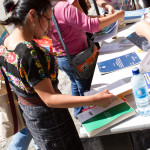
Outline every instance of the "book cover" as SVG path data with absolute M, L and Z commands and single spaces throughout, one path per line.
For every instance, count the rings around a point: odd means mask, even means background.
M 78 115 L 78 118 L 85 130 L 89 138 L 112 126 L 132 116 L 136 114 L 135 110 L 130 106 L 129 105 L 127 102 L 120 98 L 119 98 L 115 100 L 109 105 L 105 108 L 98 106 L 96 106 L 87 110 L 83 112 Z
M 131 77 L 126 77 L 126 78 L 118 80 L 117 81 L 102 87 L 101 86 L 94 88 L 91 89 L 91 90 L 84 93 L 85 96 L 94 95 L 106 89 L 108 89 L 110 92 L 111 93 L 120 97 L 122 97 L 132 94 L 132 87 L 130 81 L 131 83 Z
M 131 52 L 131 53 L 124 55 L 122 55 L 122 56 L 111 59 L 105 61 L 99 62 L 97 63 L 99 70 L 101 74 L 104 74 L 119 70 L 120 69 L 121 69 L 137 64 L 141 61 L 137 54 L 135 52 Z
M 142 9 L 129 11 L 125 11 L 125 15 L 124 20 L 125 23 L 131 23 L 135 22 L 140 21 L 145 12 L 147 8 L 144 8 Z
M 126 37 L 128 38 L 126 39 L 130 40 L 130 41 L 141 49 L 143 49 L 142 45 L 145 41 L 149 41 L 144 37 L 141 37 L 134 32 Z
M 103 29 L 98 32 L 94 33 L 92 37 L 93 40 L 94 38 L 94 42 L 99 42 L 103 40 L 105 40 L 109 38 L 111 38 L 115 36 L 116 36 L 116 35 L 118 31 L 118 21 L 115 22 Z
M 148 89 L 150 90 L 150 72 L 145 72 L 147 73 L 143 73 L 144 77 L 145 78 Z

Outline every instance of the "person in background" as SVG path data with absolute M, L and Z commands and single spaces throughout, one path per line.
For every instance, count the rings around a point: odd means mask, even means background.
M 113 6 L 114 9 L 118 10 L 122 9 L 123 10 L 135 10 L 136 9 L 135 6 L 135 2 L 132 0 L 106 0 L 106 2 L 110 4 L 112 6 Z
M 146 21 L 141 21 L 135 24 L 135 31 L 139 36 L 144 37 L 150 42 L 150 31 L 149 33 L 150 29 L 150 23 L 149 23 Z
M 93 14 L 92 16 L 90 15 L 89 14 L 89 9 L 91 8 L 91 4 L 89 0 L 81 0 L 83 1 L 79 0 L 80 1 L 74 0 L 68 0 L 69 2 L 69 4 L 73 4 L 75 6 L 81 11 L 83 12 L 90 17 L 93 17 Z M 98 12 L 102 15 L 104 15 L 106 11 L 108 14 L 113 14 L 115 11 L 113 7 L 109 4 L 107 3 L 103 0 L 98 0 L 96 1 L 98 6 L 99 6 L 99 9 L 101 9 L 103 13 L 100 13 L 100 11 Z M 91 38 L 93 34 L 94 33 L 90 33 L 86 32 L 86 34 L 91 40 Z M 100 46 L 98 42 L 94 42 L 95 44 L 98 48 L 99 50 Z
M 58 26 L 62 35 L 62 37 L 72 59 L 74 57 L 88 47 L 87 37 L 85 33 L 86 32 L 92 33 L 97 32 L 102 29 L 106 27 L 114 22 L 118 20 L 119 20 L 120 23 L 123 19 L 124 17 L 124 11 L 122 10 L 119 11 L 110 15 L 110 14 L 105 17 L 103 16 L 93 16 L 92 18 L 88 16 L 82 11 L 81 12 L 81 8 L 77 8 L 78 2 L 74 1 L 71 5 L 69 1 L 61 1 L 57 2 L 53 9 L 54 10 L 54 14 L 58 24 Z M 49 37 L 52 39 L 53 43 L 53 52 L 56 56 L 58 62 L 59 68 L 59 69 L 63 70 L 67 74 L 71 81 L 71 87 L 72 95 L 77 96 L 83 96 L 85 92 L 89 90 L 91 85 L 92 77 L 92 76 L 87 79 L 81 79 L 77 78 L 75 74 L 71 68 L 61 42 L 56 29 L 53 22 L 52 23 L 52 28 L 50 32 L 49 33 Z M 78 107 L 74 109 L 74 115 L 77 119 L 77 115 L 82 112 L 83 108 L 84 109 L 83 105 L 82 107 Z M 82 0 L 79 0 L 79 4 L 80 2 Z
M 131 135 L 132 140 L 133 142 L 134 150 L 146 150 L 150 148 L 150 129 L 144 129 L 146 130 L 135 131 L 130 133 Z M 136 34 L 142 37 L 145 37 L 150 43 L 150 23 L 146 21 L 139 21 L 141 22 L 137 22 L 135 25 L 135 30 Z
M 97 5 L 101 8 L 103 8 L 106 12 L 107 10 L 108 14 L 112 14 L 116 11 L 115 10 L 112 5 L 111 5 L 104 0 L 96 0 Z M 88 11 L 91 7 L 91 4 L 92 0 L 91 1 L 89 0 L 85 0 L 81 1 L 78 1 L 85 14 L 88 15 Z M 70 2 L 71 3 L 72 3 L 76 0 L 69 0 Z
M 26 126 L 25 128 L 20 131 L 14 135 L 12 140 L 10 144 L 8 146 L 7 150 L 28 150 L 29 145 L 31 141 L 32 137 L 28 129 L 27 128 Z M 35 143 L 35 141 L 34 144 L 35 149 L 38 150 L 40 149 L 38 147 Z
M 0 22 L 3 25 L 7 25 L 14 24 L 14 29 L 10 35 L 4 40 L 4 44 L 0 46 L 0 65 L 7 77 L 12 89 L 16 94 L 18 98 L 19 104 L 23 112 L 23 116 L 25 120 L 26 125 L 38 147 L 41 150 L 83 150 L 81 142 L 75 126 L 71 116 L 68 110 L 68 108 L 83 106 L 100 105 L 104 107 L 110 104 L 111 102 L 116 96 L 110 93 L 107 89 L 95 95 L 89 96 L 74 96 L 61 94 L 56 91 L 59 91 L 57 87 L 58 83 L 58 67 L 57 62 L 54 56 L 46 51 L 45 49 L 36 43 L 33 39 L 39 39 L 48 34 L 48 32 L 51 27 L 51 2 L 48 0 L 18 0 L 17 2 L 12 0 L 4 0 L 4 3 L 3 3 L 6 13 L 10 13 L 7 19 Z

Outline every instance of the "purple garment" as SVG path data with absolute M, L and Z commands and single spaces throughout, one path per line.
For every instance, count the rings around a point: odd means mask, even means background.
M 70 55 L 72 55 L 77 54 L 83 50 L 88 47 L 87 40 L 87 38 L 85 32 L 88 32 L 93 33 L 99 31 L 99 22 L 97 18 L 91 18 L 87 16 L 72 5 L 71 6 L 68 2 L 62 1 L 61 1 L 57 3 L 54 8 L 54 14 L 56 19 L 61 33 L 64 41 L 68 50 Z M 52 23 L 51 37 L 53 44 L 53 52 L 58 56 L 66 55 L 56 29 L 55 28 L 54 24 Z

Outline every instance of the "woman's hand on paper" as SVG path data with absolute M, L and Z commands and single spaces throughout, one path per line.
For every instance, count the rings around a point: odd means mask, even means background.
M 96 104 L 94 100 L 94 104 L 102 107 L 107 107 L 113 100 L 117 98 L 118 97 L 109 92 L 110 91 L 106 89 L 106 90 L 103 91 L 98 93 L 99 94 L 94 95 L 97 97 L 96 99 L 98 99 L 96 102 Z M 99 99 L 98 98 L 99 97 Z

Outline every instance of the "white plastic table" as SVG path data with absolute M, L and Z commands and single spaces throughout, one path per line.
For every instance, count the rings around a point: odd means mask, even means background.
M 114 72 L 103 75 L 100 74 L 97 64 L 96 66 L 92 82 L 91 90 L 95 89 L 99 87 L 104 87 L 104 88 L 111 84 L 116 83 L 119 81 L 123 81 L 126 83 L 125 84 L 118 86 L 115 90 L 114 93 L 117 92 L 117 88 L 120 90 L 124 88 L 131 88 L 131 85 L 130 80 L 132 76 L 132 68 L 135 67 L 135 66 L 128 67 Z M 98 136 L 121 133 L 139 130 L 150 129 L 150 116 L 148 117 L 144 117 L 138 115 L 138 114 L 125 120 L 103 131 L 96 135 L 97 136 Z M 133 51 L 135 51 L 141 59 L 142 60 L 146 54 L 146 52 L 139 52 L 139 48 L 136 46 L 131 46 L 129 47 L 123 47 L 123 49 L 117 51 L 112 53 L 113 52 L 107 53 L 101 53 L 99 54 L 97 62 L 98 62 L 114 58 L 122 55 L 127 54 Z M 110 43 L 119 42 L 119 41 L 127 36 L 134 31 L 134 24 L 130 25 L 129 25 L 119 31 L 117 35 L 118 38 L 113 40 L 113 39 L 106 40 L 104 43 Z M 133 108 L 137 108 L 136 107 L 133 95 L 131 92 L 130 95 L 124 97 L 126 98 L 126 99 Z M 85 138 L 88 136 L 84 133 L 80 133 L 80 137 Z M 139 67 L 139 63 L 138 65 L 135 65 Z

